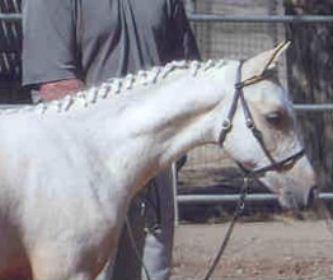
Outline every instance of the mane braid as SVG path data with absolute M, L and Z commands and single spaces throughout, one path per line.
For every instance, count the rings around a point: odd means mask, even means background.
M 186 61 L 174 61 L 169 63 L 164 66 L 156 66 L 148 70 L 141 70 L 136 74 L 129 74 L 122 78 L 112 78 L 107 80 L 98 86 L 93 86 L 87 89 L 82 90 L 76 93 L 67 95 L 61 99 L 48 102 L 44 102 L 31 106 L 27 106 L 14 110 L 10 110 L 11 113 L 15 113 L 25 111 L 34 111 L 40 114 L 45 114 L 48 112 L 64 113 L 69 111 L 75 107 L 86 107 L 95 103 L 99 100 L 104 99 L 111 96 L 120 94 L 121 92 L 133 89 L 136 86 L 149 86 L 154 85 L 163 80 L 172 72 L 179 69 L 189 70 L 191 75 L 196 76 L 213 68 L 220 68 L 226 64 L 226 60 L 209 60 L 205 62 L 195 61 Z

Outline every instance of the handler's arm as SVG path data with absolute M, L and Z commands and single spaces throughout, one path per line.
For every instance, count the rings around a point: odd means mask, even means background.
M 40 89 L 41 98 L 45 100 L 50 100 L 62 97 L 69 92 L 77 91 L 82 85 L 80 74 L 80 65 L 77 48 L 76 37 L 76 12 L 75 1 L 69 0 L 25 0 L 23 4 L 23 53 L 22 57 L 23 75 L 23 85 L 28 86 L 34 86 Z

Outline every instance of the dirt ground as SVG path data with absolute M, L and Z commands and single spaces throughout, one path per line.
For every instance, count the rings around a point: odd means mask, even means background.
M 299 220 L 271 210 L 276 206 L 261 204 L 258 209 L 248 204 L 245 209 L 255 213 L 261 209 L 260 215 L 251 219 L 251 213 L 246 216 L 250 222 L 241 222 L 236 225 L 227 249 L 211 279 L 214 280 L 333 280 L 333 228 L 329 228 L 323 220 L 317 220 L 310 216 L 304 220 Z M 212 220 L 209 215 L 201 221 L 188 219 L 188 217 L 204 216 L 203 210 L 216 208 L 205 206 L 200 208 L 196 205 L 181 208 L 181 216 L 186 223 L 197 222 L 202 224 L 182 224 L 176 228 L 173 256 L 174 263 L 172 280 L 202 280 L 212 260 L 216 255 L 229 223 L 208 224 Z M 179 193 L 216 193 L 233 192 L 233 188 L 241 184 L 240 174 L 230 160 L 216 148 L 210 146 L 197 149 L 188 155 L 188 161 L 179 174 Z M 260 219 L 268 211 L 269 218 Z M 224 205 L 223 211 L 218 211 L 223 213 L 226 209 Z
M 324 221 L 297 221 L 286 218 L 279 220 L 264 222 L 239 223 L 235 228 L 229 244 L 211 280 L 229 279 L 249 280 L 333 280 L 333 237 Z M 228 224 L 196 225 L 179 225 L 176 230 L 174 252 L 174 264 L 172 280 L 201 280 L 206 272 L 210 262 L 217 252 L 226 231 Z

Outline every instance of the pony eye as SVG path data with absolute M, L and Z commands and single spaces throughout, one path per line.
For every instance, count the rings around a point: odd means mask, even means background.
M 283 117 L 281 112 L 274 112 L 267 114 L 266 117 L 267 122 L 272 125 L 276 126 L 281 125 L 283 121 Z

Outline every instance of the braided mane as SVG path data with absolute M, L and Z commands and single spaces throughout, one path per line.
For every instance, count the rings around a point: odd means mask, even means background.
M 112 78 L 103 83 L 98 86 L 93 86 L 87 89 L 81 90 L 76 93 L 67 95 L 61 99 L 48 102 L 44 102 L 31 106 L 25 106 L 21 108 L 5 110 L 9 113 L 16 113 L 24 111 L 33 111 L 41 114 L 45 114 L 49 112 L 63 113 L 71 111 L 77 108 L 83 108 L 93 104 L 100 100 L 120 94 L 122 92 L 134 89 L 139 86 L 148 86 L 155 85 L 162 81 L 176 70 L 189 70 L 191 75 L 195 76 L 212 68 L 219 68 L 226 64 L 226 60 L 209 60 L 205 62 L 193 61 L 174 61 L 169 63 L 164 66 L 158 66 L 154 67 L 149 70 L 140 70 L 136 75 L 130 74 L 122 78 Z

